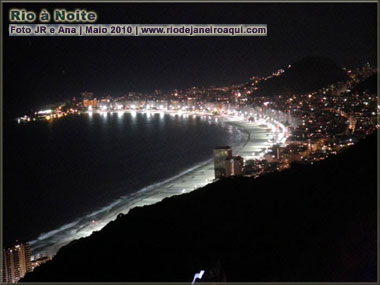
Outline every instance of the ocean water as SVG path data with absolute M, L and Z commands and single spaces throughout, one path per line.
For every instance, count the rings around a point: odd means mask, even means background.
M 211 116 L 198 117 L 194 116 L 146 113 L 100 114 L 94 113 L 68 117 L 50 122 L 44 121 L 18 125 L 16 121 L 6 122 L 4 129 L 4 182 L 3 201 L 4 247 L 17 240 L 26 241 L 34 240 L 63 226 L 70 227 L 80 217 L 93 215 L 123 197 L 134 195 L 137 191 L 168 179 L 198 165 L 211 158 L 213 147 L 223 145 L 238 145 L 242 139 L 242 135 L 236 127 L 226 124 Z

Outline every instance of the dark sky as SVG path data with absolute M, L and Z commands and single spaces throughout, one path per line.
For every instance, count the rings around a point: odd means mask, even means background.
M 121 4 L 119 3 L 83 4 L 4 4 L 4 114 L 22 112 L 34 105 L 52 102 L 65 98 L 76 96 L 83 90 L 93 91 L 98 96 L 105 94 L 120 95 L 130 91 L 150 92 L 158 88 L 164 89 L 185 88 L 195 86 L 222 85 L 245 82 L 251 75 L 267 75 L 276 70 L 306 56 L 315 55 L 331 57 L 340 66 L 356 67 L 368 61 L 375 66 L 377 53 L 376 12 L 376 3 L 331 3 L 327 4 L 317 3 L 275 3 L 271 4 L 253 3 L 184 3 L 180 4 L 160 3 Z M 83 8 L 98 12 L 98 23 L 165 24 L 268 24 L 268 37 L 8 37 L 8 10 L 13 7 L 24 8 L 38 12 L 45 7 L 51 12 L 56 8 Z

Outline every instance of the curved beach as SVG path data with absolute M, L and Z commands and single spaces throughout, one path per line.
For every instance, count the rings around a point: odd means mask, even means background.
M 126 214 L 131 208 L 153 204 L 161 201 L 165 198 L 190 192 L 211 183 L 214 179 L 214 167 L 212 158 L 199 164 L 171 178 L 159 183 L 154 184 L 127 196 L 119 198 L 109 205 L 80 218 L 55 230 L 40 235 L 38 239 L 28 242 L 30 243 L 33 255 L 40 253 L 44 255 L 54 256 L 60 248 L 73 240 L 88 236 L 94 231 L 99 231 L 108 223 L 113 220 L 121 213 Z M 240 154 L 245 160 L 252 159 L 258 159 L 265 154 L 274 143 L 281 143 L 286 135 L 286 128 L 281 123 L 265 119 L 258 119 L 254 123 L 243 117 L 223 116 L 215 116 L 216 120 L 221 120 L 227 124 L 231 124 L 239 128 L 243 134 L 243 138 L 241 142 L 238 146 L 232 147 L 235 155 Z M 193 115 L 206 115 L 199 113 L 190 113 Z

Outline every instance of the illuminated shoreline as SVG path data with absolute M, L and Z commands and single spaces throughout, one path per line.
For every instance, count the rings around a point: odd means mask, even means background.
M 61 247 L 76 239 L 88 236 L 94 231 L 98 231 L 111 221 L 116 219 L 117 215 L 121 213 L 126 214 L 131 208 L 153 204 L 161 201 L 165 198 L 190 192 L 194 190 L 202 187 L 214 181 L 214 170 L 213 161 L 210 159 L 194 166 L 179 174 L 164 181 L 151 185 L 133 193 L 115 200 L 114 202 L 85 216 L 79 218 L 72 222 L 50 232 L 41 234 L 37 239 L 29 242 L 32 250 L 32 254 L 43 253 L 53 257 Z M 276 124 L 281 124 L 278 122 L 275 123 L 265 119 L 260 119 L 255 122 L 249 122 L 247 118 L 234 116 L 218 116 L 207 113 L 195 112 L 175 112 L 171 111 L 163 112 L 148 112 L 152 114 L 158 113 L 169 114 L 176 116 L 210 116 L 227 124 L 231 124 L 240 129 L 244 134 L 244 140 L 237 146 L 233 147 L 233 152 L 239 154 L 246 159 L 258 159 L 262 157 L 274 143 L 280 143 L 285 138 L 287 130 L 285 127 L 276 129 Z M 119 111 L 120 114 L 124 113 L 148 113 L 145 111 Z M 112 112 L 95 112 L 107 115 Z

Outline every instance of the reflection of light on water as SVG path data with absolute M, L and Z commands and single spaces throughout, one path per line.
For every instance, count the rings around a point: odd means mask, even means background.
M 101 114 L 102 118 L 106 120 L 108 115 L 108 112 L 101 112 Z
M 150 121 L 152 117 L 152 113 L 149 111 L 148 110 L 145 114 L 147 119 L 149 120 L 147 121 Z
M 137 112 L 135 111 L 131 111 L 130 113 L 132 118 L 135 119 L 137 115 Z
M 124 112 L 123 111 L 119 111 L 117 112 L 118 118 L 122 118 L 124 114 Z

